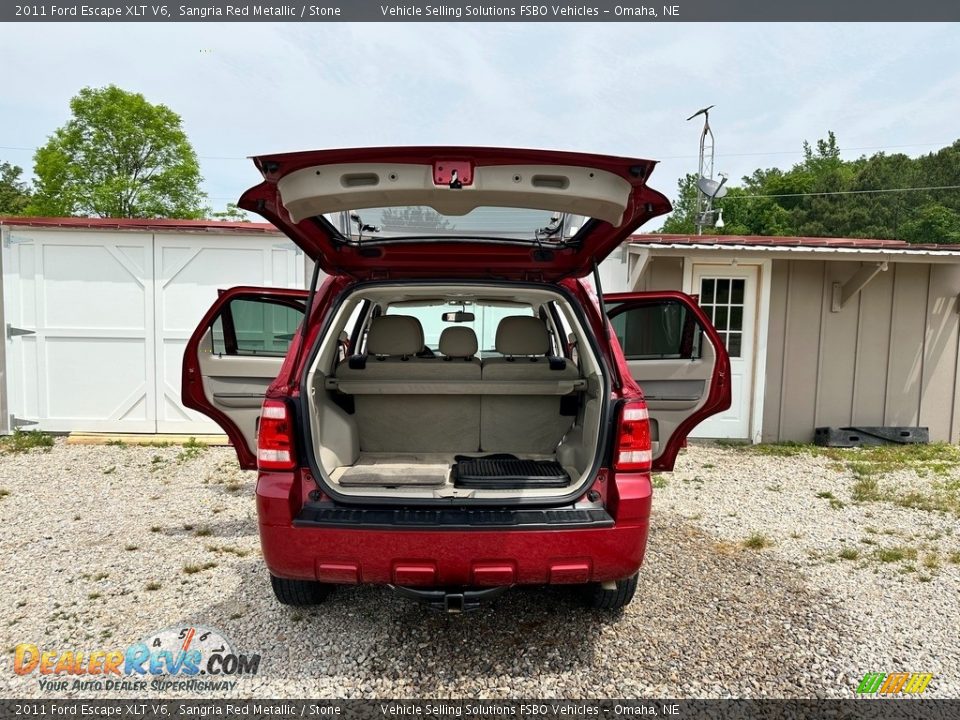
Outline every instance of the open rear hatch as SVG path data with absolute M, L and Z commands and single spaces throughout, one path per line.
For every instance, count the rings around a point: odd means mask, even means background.
M 348 275 L 358 279 L 414 277 L 488 277 L 551 280 L 585 275 L 646 220 L 670 211 L 668 199 L 645 184 L 656 162 L 644 159 L 539 150 L 457 147 L 409 147 L 310 151 L 255 157 L 264 181 L 243 194 L 238 206 L 262 215 L 287 234 L 328 274 Z

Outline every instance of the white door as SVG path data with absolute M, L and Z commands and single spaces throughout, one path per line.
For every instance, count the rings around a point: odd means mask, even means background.
M 732 399 L 731 408 L 705 420 L 691 433 L 691 437 L 750 439 L 750 433 L 755 363 L 754 354 L 756 336 L 758 283 L 759 268 L 754 265 L 714 265 L 693 263 L 690 284 L 686 292 L 699 296 L 699 303 L 724 341 L 730 358 Z
M 219 433 L 218 425 L 180 406 L 180 372 L 183 347 L 207 307 L 216 299 L 218 289 L 242 284 L 303 287 L 303 257 L 293 244 L 280 237 L 170 233 L 166 235 L 137 232 L 18 229 L 9 230 L 3 252 L 4 322 L 10 326 L 6 341 L 9 412 L 18 420 L 29 421 L 25 428 L 58 432 Z
M 112 233 L 11 229 L 4 252 L 5 323 L 12 327 L 7 339 L 9 410 L 16 420 L 32 421 L 26 429 L 151 432 L 155 429 L 153 301 L 151 235 L 140 233 Z
M 220 433 L 220 428 L 207 417 L 186 408 L 180 402 L 182 356 L 187 342 L 205 312 L 216 299 L 218 290 L 241 285 L 263 287 L 304 288 L 304 255 L 291 241 L 276 237 L 198 237 L 171 233 L 154 235 L 154 258 L 156 273 L 157 407 L 156 431 L 163 433 Z

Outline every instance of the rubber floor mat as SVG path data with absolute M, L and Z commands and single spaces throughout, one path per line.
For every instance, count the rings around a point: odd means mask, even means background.
M 569 484 L 570 478 L 559 463 L 553 460 L 526 460 L 502 455 L 476 458 L 458 457 L 453 469 L 454 483 L 456 487 L 484 489 L 557 488 L 564 487 Z

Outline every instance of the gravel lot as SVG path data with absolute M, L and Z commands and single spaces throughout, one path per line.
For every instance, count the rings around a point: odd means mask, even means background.
M 515 589 L 481 612 L 456 617 L 436 614 L 379 588 L 340 589 L 325 606 L 301 612 L 275 603 L 259 555 L 253 498 L 254 475 L 238 471 L 230 448 L 75 446 L 58 441 L 53 450 L 0 455 L 0 595 L 0 696 L 38 697 L 37 675 L 18 677 L 12 672 L 12 647 L 25 641 L 56 649 L 120 649 L 164 627 L 195 622 L 220 628 L 240 651 L 263 655 L 259 675 L 241 679 L 232 695 L 271 697 L 633 697 L 850 697 L 864 672 L 922 671 L 936 674 L 926 695 L 960 697 L 960 530 L 955 514 L 899 507 L 887 502 L 851 502 L 852 472 L 831 459 L 810 456 L 770 457 L 743 449 L 691 446 L 656 493 L 651 539 L 637 597 L 623 614 L 590 614 L 563 589 Z M 920 489 L 933 480 L 900 470 L 883 481 Z M 884 549 L 906 557 L 879 560 Z

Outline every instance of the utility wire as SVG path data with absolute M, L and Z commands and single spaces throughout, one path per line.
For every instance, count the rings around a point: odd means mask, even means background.
M 745 195 L 726 196 L 723 200 L 757 199 L 762 198 L 780 198 L 799 197 L 822 196 L 845 195 L 889 193 L 920 191 L 953 190 L 960 189 L 960 185 L 948 185 L 946 186 L 935 186 L 900 188 L 870 189 L 839 191 L 833 191 L 802 193 L 773 194 Z

